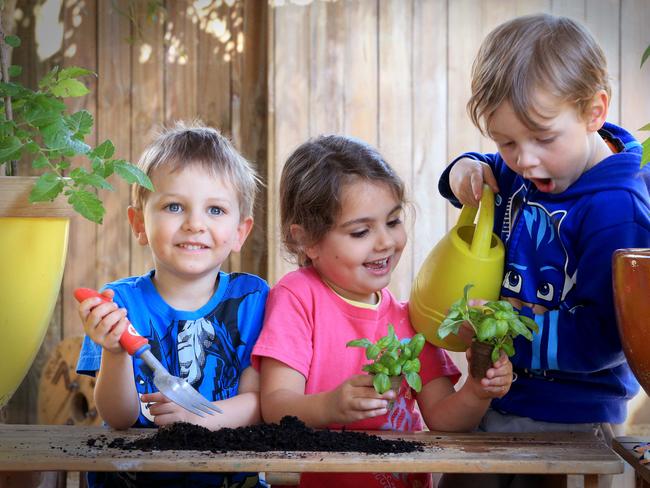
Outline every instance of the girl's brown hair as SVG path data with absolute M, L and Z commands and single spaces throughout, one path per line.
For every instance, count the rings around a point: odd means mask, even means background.
M 519 120 L 531 130 L 545 129 L 535 119 L 545 118 L 536 105 L 535 90 L 545 89 L 562 103 L 566 102 L 574 106 L 580 114 L 584 115 L 593 96 L 600 90 L 605 90 L 609 96 L 611 92 L 608 77 L 606 59 L 600 46 L 586 28 L 571 19 L 547 14 L 540 14 L 515 18 L 500 25 L 487 36 L 480 48 L 472 68 L 471 97 L 467 105 L 468 112 L 475 126 L 485 135 L 487 125 L 495 110 L 504 102 L 510 102 Z
M 404 202 L 404 185 L 402 180 L 384 160 L 377 150 L 364 142 L 353 138 L 335 135 L 329 135 L 318 137 L 300 145 L 287 160 L 282 170 L 280 191 L 281 232 L 283 243 L 290 254 L 294 256 L 301 267 L 311 264 L 303 249 L 320 241 L 333 226 L 341 210 L 341 192 L 343 186 L 357 179 L 386 184 L 392 189 L 399 202 Z M 303 228 L 303 238 L 300 243 L 291 235 L 291 227 L 295 223 Z

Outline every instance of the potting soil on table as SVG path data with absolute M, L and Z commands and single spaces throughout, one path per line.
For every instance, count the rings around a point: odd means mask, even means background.
M 423 450 L 423 443 L 397 439 L 391 440 L 361 432 L 349 431 L 316 430 L 308 427 L 296 417 L 285 416 L 279 424 L 259 424 L 252 426 L 234 428 L 225 428 L 215 431 L 189 423 L 176 423 L 158 429 L 153 435 L 130 441 L 123 438 L 116 438 L 105 446 L 127 450 L 151 451 L 156 450 L 196 450 L 216 452 L 237 451 L 253 451 L 257 452 L 276 451 L 302 451 L 357 452 L 372 454 L 403 453 Z M 88 440 L 89 446 L 97 446 L 103 443 L 105 438 Z

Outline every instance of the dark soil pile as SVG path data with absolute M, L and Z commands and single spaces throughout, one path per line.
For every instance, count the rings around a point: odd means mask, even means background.
M 257 452 L 276 451 L 301 451 L 358 452 L 371 454 L 402 453 L 423 450 L 423 444 L 399 439 L 391 440 L 361 432 L 347 431 L 315 430 L 308 427 L 297 418 L 288 416 L 283 418 L 279 424 L 260 424 L 253 426 L 234 428 L 224 428 L 214 431 L 188 423 L 176 423 L 159 429 L 151 436 L 130 441 L 122 438 L 117 438 L 109 443 L 108 447 L 129 450 L 151 451 L 156 450 L 195 450 L 216 452 L 239 451 L 253 451 Z M 94 445 L 97 440 L 92 440 L 88 442 Z

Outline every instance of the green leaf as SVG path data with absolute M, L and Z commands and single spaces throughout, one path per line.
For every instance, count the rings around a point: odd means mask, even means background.
M 509 330 L 509 322 L 506 320 L 500 319 L 502 320 L 496 320 L 496 326 L 495 337 L 500 338 L 504 337 L 508 332 Z
M 155 191 L 152 183 L 148 176 L 137 167 L 130 163 L 124 160 L 114 160 L 114 169 L 117 174 L 130 184 L 137 184 L 151 191 Z
M 361 347 L 366 348 L 371 345 L 372 345 L 372 343 L 369 339 L 365 338 L 361 339 L 358 339 L 350 341 L 345 345 L 348 347 Z
M 11 65 L 8 70 L 9 75 L 12 79 L 13 78 L 20 76 L 22 72 L 22 67 L 18 65 Z
M 59 70 L 59 66 L 56 66 L 47 73 L 42 77 L 38 85 L 41 90 L 47 90 L 55 82 L 57 74 Z
M 32 162 L 32 167 L 36 169 L 40 169 L 48 167 L 48 158 L 44 155 L 43 154 L 39 154 Z
M 68 201 L 79 214 L 91 221 L 97 223 L 102 223 L 103 217 L 105 210 L 99 198 L 93 193 L 83 190 L 73 190 L 68 200 Z
M 63 179 L 52 173 L 45 173 L 38 178 L 30 193 L 29 199 L 30 203 L 42 201 L 50 201 L 54 199 L 63 191 L 64 186 Z
M 90 91 L 83 83 L 75 79 L 68 79 L 60 80 L 50 88 L 50 92 L 55 96 L 62 98 L 75 97 L 83 96 L 89 93 Z
M 533 331 L 537 333 L 539 332 L 539 328 L 537 323 L 532 319 L 528 317 L 523 315 L 519 315 L 518 318 L 526 327 Z
M 491 359 L 492 363 L 494 363 L 499 360 L 501 347 L 500 345 L 496 345 L 493 349 L 491 355 Z
M 63 120 L 60 119 L 53 123 L 42 128 L 41 132 L 43 136 L 43 141 L 48 148 L 56 150 L 72 151 L 75 154 L 85 154 L 90 151 L 90 147 L 82 141 L 72 137 L 72 133 Z
M 639 129 L 637 130 L 642 131 L 650 131 L 650 123 L 649 123 L 645 125 Z
M 367 359 L 372 360 L 376 359 L 379 355 L 380 351 L 380 349 L 376 344 L 372 344 L 366 348 L 365 354 Z
M 96 188 L 109 190 L 113 190 L 113 187 L 102 176 L 95 173 L 88 173 L 85 168 L 75 168 L 69 175 L 75 182 L 79 186 L 91 186 Z
M 0 138 L 0 163 L 16 159 L 20 156 L 23 143 L 20 139 L 14 136 Z
M 82 137 L 89 134 L 92 128 L 94 120 L 92 116 L 89 112 L 85 110 L 81 110 L 73 114 L 67 118 L 68 126 L 72 131 L 76 137 Z
M 496 334 L 497 325 L 496 324 L 497 322 L 494 318 L 488 317 L 479 324 L 477 332 L 477 339 L 482 342 L 486 342 L 490 339 L 494 338 Z
M 640 66 L 642 67 L 643 65 L 650 55 L 650 45 L 649 45 L 644 52 L 641 59 L 641 63 Z
M 96 74 L 92 71 L 84 68 L 78 67 L 74 67 L 63 68 L 59 73 L 58 79 L 63 80 L 73 78 L 77 78 L 83 76 L 92 75 Z
M 20 94 L 25 92 L 26 90 L 22 87 L 14 83 L 10 82 L 0 82 L 0 95 L 4 97 L 7 96 L 13 97 L 20 96 Z
M 501 347 L 508 356 L 511 356 L 515 354 L 515 350 L 513 345 L 511 343 L 505 342 L 501 344 Z
M 14 35 L 9 35 L 4 38 L 6 44 L 13 48 L 18 48 L 21 44 L 21 40 L 18 36 Z
M 445 338 L 450 334 L 458 334 L 460 327 L 464 320 L 455 320 L 445 319 L 440 325 L 437 332 L 438 336 L 441 340 Z
M 417 358 L 423 349 L 426 340 L 423 334 L 419 333 L 412 337 L 410 344 L 412 349 L 412 357 Z
M 531 331 L 524 324 L 521 320 L 517 318 L 518 319 L 513 319 L 509 321 L 509 325 L 511 330 L 510 336 L 515 337 L 519 335 L 522 335 L 529 340 L 532 340 L 533 337 Z
M 91 158 L 97 157 L 103 159 L 108 159 L 112 157 L 115 151 L 115 148 L 113 144 L 110 140 L 106 140 L 94 149 L 87 156 Z
M 409 386 L 414 390 L 419 393 L 421 391 L 422 387 L 422 382 L 421 378 L 418 373 L 414 372 L 409 373 L 405 374 L 405 377 Z
M 373 385 L 376 391 L 380 394 L 382 394 L 389 390 L 391 386 L 389 376 L 384 373 L 379 373 L 374 376 L 373 381 Z

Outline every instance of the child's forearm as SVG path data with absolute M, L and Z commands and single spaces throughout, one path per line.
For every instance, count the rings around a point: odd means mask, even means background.
M 214 403 L 223 410 L 222 414 L 217 413 L 206 418 L 200 423 L 209 429 L 214 430 L 225 427 L 232 428 L 249 425 L 253 425 L 261 422 L 260 401 L 258 392 L 247 392 Z
M 460 432 L 473 430 L 477 427 L 490 404 L 490 399 L 483 399 L 476 396 L 465 383 L 461 389 L 443 398 L 436 403 L 434 411 L 423 411 L 423 416 L 428 427 L 431 430 L 454 432 Z
M 323 427 L 333 422 L 332 421 L 328 407 L 328 392 L 308 395 L 285 389 L 286 390 L 277 390 L 267 394 L 263 401 L 262 410 L 262 416 L 265 422 L 279 422 L 285 415 L 295 416 L 302 420 L 306 425 L 314 428 Z
M 103 420 L 110 426 L 116 429 L 126 429 L 132 426 L 137 419 L 140 412 L 140 400 L 135 386 L 132 359 L 125 351 L 117 354 L 104 350 L 102 354 L 101 364 L 94 390 L 94 397 L 98 412 Z

